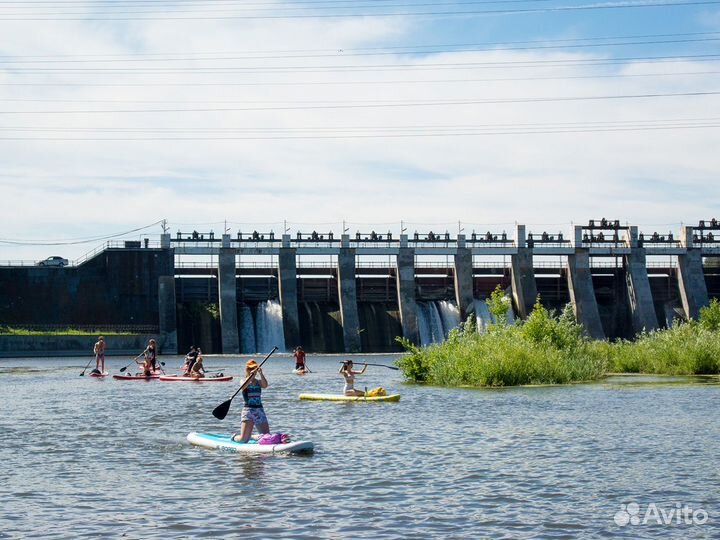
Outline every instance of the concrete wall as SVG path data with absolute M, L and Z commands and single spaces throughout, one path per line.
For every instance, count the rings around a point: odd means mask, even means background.
M 577 248 L 574 255 L 568 255 L 568 288 L 576 319 L 584 328 L 587 335 L 595 339 L 604 339 L 605 336 L 600 317 L 590 269 L 589 253 L 587 249 Z
M 87 356 L 89 361 L 93 356 L 93 346 L 97 342 L 98 334 L 91 335 L 75 335 L 69 336 L 47 335 L 19 336 L 0 336 L 0 357 L 73 356 Z M 155 338 L 160 354 L 176 354 L 175 350 L 165 348 L 166 342 L 164 338 L 151 335 L 138 335 L 106 335 L 106 356 L 135 356 L 143 351 L 151 338 Z
M 465 321 L 469 316 L 474 314 L 475 310 L 473 292 L 473 264 L 472 253 L 470 249 L 462 247 L 458 247 L 457 253 L 454 257 L 454 277 L 455 299 L 460 312 L 460 317 L 461 321 Z M 463 242 L 465 237 L 462 237 Z
M 240 347 L 238 327 L 237 303 L 236 294 L 237 293 L 235 259 L 235 252 L 227 248 L 221 248 L 219 256 L 219 272 L 218 276 L 219 296 L 219 307 L 222 338 L 222 352 L 226 354 L 238 354 L 240 351 Z M 225 235 L 228 239 L 229 245 L 229 236 Z
M 344 352 L 353 353 L 361 352 L 361 345 L 359 319 L 357 302 L 356 281 L 355 249 L 342 248 L 338 256 L 338 292 L 342 327 L 343 331 Z
M 397 258 L 397 283 L 398 301 L 401 323 L 404 337 L 413 343 L 419 345 L 420 339 L 417 318 L 417 306 L 415 298 L 415 275 L 414 250 L 410 248 L 400 248 Z
M 173 275 L 173 264 L 171 250 L 151 249 L 124 249 L 120 250 L 106 250 L 79 267 L 67 268 L 32 267 L 0 267 L 0 324 L 15 325 L 91 325 L 95 326 L 112 325 L 158 325 L 159 315 L 159 277 L 163 275 Z
M 289 351 L 301 344 L 300 328 L 298 308 L 297 279 L 296 252 L 295 248 L 281 248 L 278 258 L 278 285 L 283 319 L 284 335 L 286 347 Z

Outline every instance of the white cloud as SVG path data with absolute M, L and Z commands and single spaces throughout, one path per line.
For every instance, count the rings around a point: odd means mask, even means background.
M 710 217 L 720 201 L 716 151 L 720 138 L 717 129 L 443 137 L 284 140 L 164 141 L 0 141 L 0 197 L 6 204 L 2 238 L 83 236 L 132 228 L 165 217 L 175 224 L 229 220 L 236 222 L 290 222 L 425 223 L 464 221 L 479 223 L 567 223 L 602 216 L 642 223 L 669 223 Z M 668 93 L 714 88 L 718 75 L 410 84 L 388 83 L 397 80 L 481 79 L 544 76 L 574 77 L 608 71 L 608 67 L 496 68 L 487 65 L 465 70 L 445 70 L 270 74 L 196 74 L 196 66 L 258 65 L 262 66 L 408 64 L 555 60 L 598 58 L 600 53 L 517 52 L 509 51 L 448 53 L 423 56 L 350 56 L 347 49 L 412 40 L 414 26 L 401 20 L 359 19 L 346 20 L 260 21 L 249 23 L 217 21 L 102 23 L 36 23 L 31 34 L 26 24 L 3 25 L 2 55 L 177 53 L 204 53 L 218 51 L 345 49 L 337 58 L 154 62 L 131 64 L 143 68 L 185 67 L 186 73 L 166 74 L 150 71 L 143 76 L 129 73 L 20 75 L 0 67 L 0 83 L 35 82 L 214 83 L 218 86 L 52 87 L 0 86 L 0 98 L 75 99 L 78 103 L 24 103 L 5 101 L 0 106 L 3 111 L 77 109 L 141 109 L 166 107 L 194 107 L 170 101 L 196 100 L 198 108 L 240 108 L 242 103 L 212 103 L 217 101 L 286 102 L 309 100 L 321 103 L 369 100 L 478 99 Z M 715 117 L 717 96 L 551 102 L 345 109 L 37 115 L 0 115 L 0 127 L 127 128 L 130 136 L 143 136 L 141 129 L 248 129 L 368 126 L 499 125 L 605 122 Z M 707 62 L 678 64 L 632 64 L 616 68 L 626 74 L 709 71 Z M 3 248 L 4 258 L 45 256 L 49 248 Z M 326 81 L 384 81 L 388 84 L 302 85 L 296 83 Z M 290 86 L 232 86 L 225 83 L 291 82 Z M 101 62 L 74 67 L 124 67 L 119 62 Z M 20 132 L 16 136 L 54 136 L 58 133 Z M 89 246 L 62 248 L 71 257 Z M 131 103 L 95 103 L 91 100 L 127 100 Z

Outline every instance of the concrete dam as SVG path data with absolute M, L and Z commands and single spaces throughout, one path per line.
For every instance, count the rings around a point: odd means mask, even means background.
M 468 317 L 475 317 L 481 329 L 492 321 L 485 300 L 499 284 L 512 300 L 510 317 L 526 318 L 539 294 L 544 306 L 560 310 L 569 302 L 588 335 L 598 339 L 630 338 L 639 331 L 667 327 L 675 319 L 695 318 L 712 297 L 720 297 L 720 226 L 715 218 L 662 235 L 602 218 L 574 228 L 569 234 L 528 231 L 523 224 L 508 232 L 381 234 L 374 232 L 336 235 L 316 232 L 279 235 L 259 232 L 216 235 L 211 232 L 163 234 L 156 240 L 111 242 L 66 267 L 40 266 L 34 263 L 0 263 L 0 325 L 48 330 L 60 328 L 115 329 L 160 336 L 166 353 L 184 352 L 193 343 L 207 352 L 233 354 L 269 351 L 276 344 L 288 351 L 300 344 L 310 352 L 386 352 L 399 350 L 396 335 L 422 345 L 445 339 L 449 330 Z

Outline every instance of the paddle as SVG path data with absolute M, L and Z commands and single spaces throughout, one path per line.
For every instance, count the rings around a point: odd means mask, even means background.
M 131 363 L 123 367 L 119 370 L 121 373 L 127 370 L 127 369 L 132 363 L 137 362 L 135 361 L 145 353 L 141 353 L 135 357 L 131 362 Z M 164 362 L 160 362 L 158 363 L 164 366 L 165 364 Z M 161 370 L 162 372 L 162 367 Z
M 85 374 L 85 372 L 93 360 L 96 360 L 96 358 L 92 358 L 85 367 L 80 376 L 84 376 Z
M 269 358 L 279 348 L 275 346 L 259 365 L 255 370 L 253 370 L 230 399 L 222 403 L 215 408 L 212 413 L 217 419 L 222 420 L 226 417 L 229 411 L 232 401 L 247 385 L 253 378 L 255 374 Z
M 365 363 L 363 362 L 364 365 L 370 366 L 374 366 L 383 367 L 394 370 L 399 370 L 399 368 L 397 367 L 380 364 L 369 363 Z M 340 361 L 340 363 L 343 363 L 343 361 Z
M 129 364 L 123 367 L 119 370 L 121 374 L 122 373 L 125 372 L 129 366 L 133 364 L 139 357 L 143 355 L 143 353 L 141 353 L 135 357 Z

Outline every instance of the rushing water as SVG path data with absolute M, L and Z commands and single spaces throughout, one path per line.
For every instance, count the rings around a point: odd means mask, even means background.
M 291 374 L 292 360 L 288 355 L 268 360 L 266 371 L 270 384 L 263 397 L 272 429 L 316 442 L 316 452 L 309 456 L 244 456 L 192 447 L 184 440 L 188 431 L 225 432 L 238 430 L 241 403 L 236 402 L 222 423 L 211 416 L 212 409 L 233 394 L 239 383 L 179 383 L 100 380 L 79 376 L 86 359 L 0 360 L 0 501 L 0 538 L 120 538 L 124 539 L 213 538 L 716 538 L 720 536 L 717 452 L 720 429 L 715 419 L 720 403 L 720 387 L 715 379 L 616 377 L 599 384 L 493 390 L 452 389 L 404 385 L 398 372 L 372 366 L 356 385 L 383 386 L 404 396 L 399 403 L 362 403 L 300 402 L 297 397 L 300 392 L 339 392 L 338 356 L 308 357 L 312 374 L 302 377 Z M 639 503 L 642 515 L 650 504 L 669 512 L 679 504 L 706 511 L 709 520 L 701 525 L 615 524 L 621 504 Z M 206 357 L 207 366 L 239 374 L 245 358 Z M 392 357 L 370 356 L 367 361 L 390 364 Z M 177 368 L 181 359 L 165 357 L 168 369 Z M 123 361 L 110 359 L 110 371 L 117 372 Z

